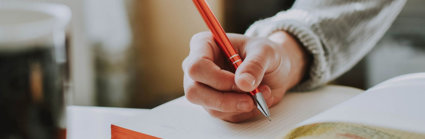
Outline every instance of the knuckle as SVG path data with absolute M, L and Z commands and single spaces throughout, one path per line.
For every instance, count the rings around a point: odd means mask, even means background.
M 197 95 L 198 91 L 197 93 L 198 88 L 197 85 L 189 85 L 191 86 L 187 87 L 185 95 L 187 99 L 187 100 L 193 103 L 197 102 L 196 101 L 197 98 L 198 100 L 198 93 Z
M 187 72 L 189 76 L 193 78 L 194 77 L 199 73 L 199 70 L 202 65 L 201 61 L 199 60 L 196 61 L 188 65 L 188 70 Z

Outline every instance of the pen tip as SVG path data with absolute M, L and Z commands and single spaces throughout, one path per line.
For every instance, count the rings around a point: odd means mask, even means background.
M 255 97 L 254 99 L 256 102 L 258 110 L 260 110 L 261 113 L 270 121 L 271 121 L 270 117 L 270 113 L 268 107 L 267 108 L 267 103 L 265 102 L 264 97 L 263 97 L 261 92 L 257 92 L 259 93 L 256 93 L 254 97 Z

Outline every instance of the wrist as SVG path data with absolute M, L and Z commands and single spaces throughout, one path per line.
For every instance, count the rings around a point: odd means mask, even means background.
M 280 49 L 279 53 L 280 53 L 282 59 L 280 65 L 282 65 L 288 69 L 287 72 L 288 79 L 286 85 L 286 87 L 288 90 L 292 88 L 299 83 L 305 78 L 310 60 L 310 56 L 301 44 L 295 37 L 288 33 L 284 31 L 276 31 L 269 36 L 268 39 L 279 45 Z

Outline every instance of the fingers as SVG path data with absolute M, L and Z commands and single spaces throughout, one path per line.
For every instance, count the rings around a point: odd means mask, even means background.
M 274 103 L 274 97 L 272 95 L 270 87 L 266 85 L 260 85 L 263 78 L 264 74 L 274 68 L 273 62 L 275 55 L 274 51 L 269 42 L 252 40 L 250 41 L 242 35 L 228 34 L 229 38 L 235 48 L 245 59 L 235 74 L 224 69 L 224 65 L 230 65 L 223 56 L 219 46 L 214 41 L 211 33 L 199 33 L 193 37 L 190 44 L 191 49 L 188 57 L 183 62 L 182 67 L 185 73 L 184 80 L 184 88 L 187 99 L 191 102 L 202 106 L 208 110 L 213 116 L 228 121 L 235 122 L 248 119 L 259 114 L 252 97 L 246 94 L 237 93 L 243 91 L 248 92 L 254 90 L 258 85 L 269 107 Z
M 239 122 L 251 119 L 261 114 L 257 109 L 250 95 L 245 94 L 228 92 L 220 92 L 201 83 L 193 81 L 190 77 L 186 76 L 184 80 L 186 97 L 190 102 L 203 106 L 211 115 L 220 119 L 230 122 Z M 274 98 L 271 92 L 271 88 L 266 85 L 262 85 L 258 87 L 262 93 L 269 107 L 274 103 Z
M 193 80 L 186 76 L 184 80 L 184 86 L 186 98 L 191 102 L 195 104 L 201 105 L 207 108 L 223 112 L 246 112 L 250 111 L 255 108 L 255 104 L 251 97 L 247 94 L 238 93 L 232 92 L 221 92 L 207 86 L 201 83 L 193 81 Z M 266 101 L 270 101 L 271 96 L 271 90 L 267 85 L 263 85 L 258 88 L 262 91 L 264 96 Z
M 226 63 L 225 58 L 224 60 L 220 49 L 213 40 L 212 34 L 203 32 L 205 33 L 199 33 L 192 38 L 191 43 L 191 47 L 189 56 L 183 61 L 182 67 L 185 73 L 191 78 L 196 81 L 200 82 L 221 91 L 240 91 L 236 86 L 234 82 L 234 73 L 228 71 L 223 69 L 223 67 L 219 67 L 220 63 Z M 230 34 L 231 37 L 234 43 L 239 46 L 243 41 L 245 37 L 241 35 Z
M 198 33 L 193 36 L 190 42 L 190 49 L 189 56 L 192 57 L 196 58 L 200 58 L 202 57 L 207 59 L 214 60 L 214 58 L 219 56 L 218 53 L 220 51 L 213 39 L 213 35 L 212 37 L 211 33 L 205 32 L 200 32 L 202 33 Z
M 248 92 L 253 90 L 260 84 L 263 79 L 265 73 L 271 71 L 277 67 L 276 64 L 277 63 L 276 53 L 271 43 L 266 41 L 260 40 L 255 40 L 247 43 L 244 49 L 245 55 L 245 59 L 236 71 L 235 80 L 236 85 L 242 90 Z
M 189 62 L 187 58 L 183 63 L 184 67 L 186 67 L 185 72 L 190 78 L 194 80 L 202 83 L 221 91 L 229 91 L 236 90 L 236 86 L 234 82 L 234 74 L 228 71 L 222 69 L 216 65 L 213 61 L 203 58 L 199 59 L 197 59 L 190 61 Z
M 271 88 L 269 86 L 265 85 L 260 85 L 258 89 L 263 93 L 263 96 L 266 102 L 268 107 L 271 107 L 274 103 L 274 98 L 275 98 L 272 94 Z
M 190 56 L 198 58 L 203 57 L 209 59 L 213 61 L 217 58 L 221 58 L 221 52 L 220 48 L 216 43 L 213 38 L 212 34 L 209 32 L 200 32 L 202 33 L 198 33 L 193 36 L 190 42 L 190 51 L 189 56 Z M 228 37 L 232 44 L 235 49 L 238 50 L 240 46 L 244 46 L 244 44 L 248 38 L 244 35 L 228 33 Z
M 211 115 L 215 117 L 229 122 L 233 122 L 235 123 L 245 121 L 249 119 L 253 119 L 253 118 L 261 115 L 262 117 L 262 114 L 256 107 L 250 111 L 248 112 L 224 112 L 208 108 L 209 107 L 204 107 L 210 114 Z M 265 85 L 262 85 L 258 88 L 262 91 L 268 106 L 269 108 L 274 102 L 274 98 L 271 93 L 271 91 L 269 87 Z
M 252 99 L 249 95 L 245 94 L 228 92 L 220 92 L 198 82 L 194 82 L 194 81 L 187 77 L 185 79 L 185 86 L 186 98 L 191 102 L 195 104 L 201 105 L 210 109 L 211 109 L 223 112 L 244 112 L 251 111 L 255 107 L 254 103 Z

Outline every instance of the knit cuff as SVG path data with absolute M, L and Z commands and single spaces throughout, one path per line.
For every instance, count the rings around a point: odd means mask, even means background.
M 328 67 L 328 62 L 326 57 L 327 53 L 321 42 L 320 38 L 318 36 L 315 32 L 320 32 L 320 29 L 314 26 L 316 19 L 308 14 L 307 12 L 300 10 L 287 10 L 289 11 L 279 12 L 276 16 L 266 19 L 258 21 L 251 26 L 244 35 L 256 37 L 266 37 L 277 31 L 282 30 L 291 34 L 297 38 L 308 53 L 313 57 L 312 62 L 309 69 L 305 79 L 304 79 L 291 90 L 304 91 L 310 90 L 325 84 L 330 77 L 330 73 Z

